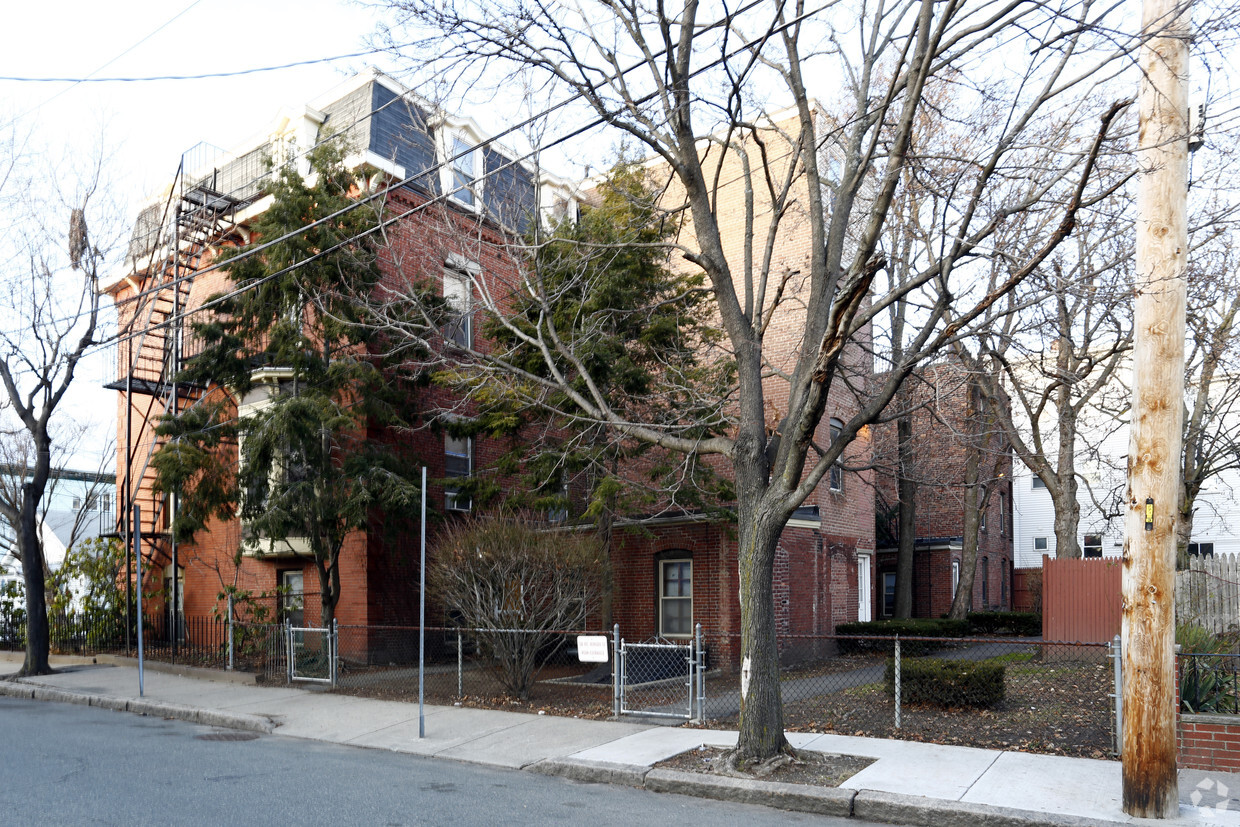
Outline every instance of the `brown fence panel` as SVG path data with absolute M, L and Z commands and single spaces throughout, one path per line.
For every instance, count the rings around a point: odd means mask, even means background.
M 1013 610 L 1017 612 L 1025 612 L 1040 613 L 1042 609 L 1042 570 L 1038 568 L 1013 569 Z
M 1103 643 L 1111 640 L 1121 630 L 1121 560 L 1112 558 L 1090 559 L 1057 559 L 1044 556 L 1042 589 L 1043 623 L 1043 639 L 1050 641 L 1087 642 Z

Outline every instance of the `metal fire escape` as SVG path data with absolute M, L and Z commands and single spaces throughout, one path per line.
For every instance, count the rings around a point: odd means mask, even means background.
M 158 217 L 145 216 L 150 231 L 130 279 L 130 307 L 121 311 L 116 380 L 104 386 L 124 393 L 124 437 L 118 447 L 123 453 L 117 488 L 117 534 L 126 544 L 126 583 L 132 583 L 131 558 L 134 530 L 140 531 L 142 560 L 151 567 L 172 564 L 170 608 L 180 605 L 176 543 L 169 529 L 177 507 L 176 496 L 157 495 L 153 486 L 155 475 L 151 460 L 165 440 L 154 432 L 163 415 L 181 413 L 202 397 L 204 389 L 177 379 L 187 361 L 199 352 L 199 344 L 187 328 L 186 321 L 195 274 L 211 261 L 213 248 L 238 241 L 238 214 L 254 197 L 242 198 L 219 191 L 220 170 L 216 167 L 204 178 L 188 179 L 184 155 L 166 203 L 150 208 L 159 211 Z M 180 612 L 171 609 L 169 630 L 174 653 L 181 635 Z M 141 523 L 135 527 L 132 517 L 135 504 L 140 507 Z M 132 595 L 128 614 L 132 617 Z

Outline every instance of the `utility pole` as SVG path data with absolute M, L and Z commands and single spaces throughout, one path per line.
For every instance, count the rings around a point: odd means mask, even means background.
M 1187 180 L 1189 121 L 1187 88 L 1190 0 L 1144 0 L 1140 70 L 1136 263 L 1137 267 L 1132 422 L 1128 459 L 1126 538 L 1123 557 L 1123 725 L 1122 742 L 1123 810 L 1134 817 L 1165 818 L 1178 816 L 1174 647 L 1174 575 L 1181 460 L 1187 253 Z

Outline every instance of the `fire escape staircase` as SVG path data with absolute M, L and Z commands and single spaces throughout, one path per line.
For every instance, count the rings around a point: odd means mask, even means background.
M 187 361 L 199 352 L 199 343 L 185 324 L 195 274 L 209 262 L 211 248 L 236 236 L 238 211 L 254 199 L 237 199 L 214 189 L 218 172 L 199 182 L 187 181 L 182 161 L 164 214 L 172 213 L 172 221 L 162 221 L 161 237 L 154 248 L 167 251 L 161 262 L 152 253 L 150 266 L 135 282 L 140 286 L 127 322 L 122 325 L 118 358 L 119 377 L 105 387 L 125 393 L 125 409 L 130 417 L 129 444 L 118 446 L 124 453 L 124 485 L 118 492 L 118 534 L 125 536 L 134 503 L 140 506 L 144 557 L 154 560 L 169 540 L 169 499 L 154 492 L 155 472 L 150 460 L 167 439 L 155 435 L 155 428 L 166 413 L 182 413 L 202 398 L 205 389 L 178 378 Z

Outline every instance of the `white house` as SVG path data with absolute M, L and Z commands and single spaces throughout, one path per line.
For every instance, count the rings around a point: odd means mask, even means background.
M 1129 423 L 1110 415 L 1095 412 L 1081 421 L 1081 435 L 1076 459 L 1079 487 L 1080 520 L 1078 526 L 1078 541 L 1085 557 L 1116 557 L 1121 556 L 1124 538 L 1124 513 L 1120 505 L 1126 482 L 1126 462 L 1129 440 Z M 1014 556 L 1016 569 L 1041 567 L 1042 555 L 1055 555 L 1054 510 L 1050 496 L 1041 480 L 1019 461 L 1014 464 L 1012 487 L 1013 506 Z M 1240 505 L 1240 471 L 1230 470 L 1209 479 L 1197 499 L 1190 553 L 1211 554 L 1234 554 L 1240 552 L 1240 527 L 1233 518 Z M 1044 427 L 1044 433 L 1054 432 Z

